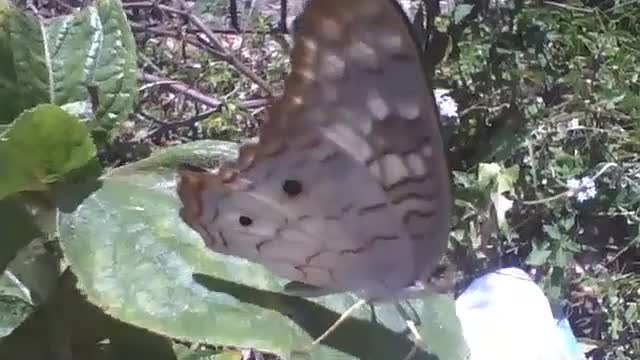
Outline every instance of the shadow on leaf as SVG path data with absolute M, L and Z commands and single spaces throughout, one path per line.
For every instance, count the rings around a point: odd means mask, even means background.
M 79 205 L 89 196 L 102 187 L 102 180 L 100 180 L 103 170 L 98 160 L 95 158 L 82 167 L 74 170 L 67 174 L 64 181 L 55 185 L 52 192 L 57 206 L 63 213 L 73 213 Z
M 226 293 L 243 302 L 248 303 L 278 312 L 292 320 L 313 338 L 317 338 L 335 322 L 341 314 L 337 313 L 311 301 L 302 298 L 269 291 L 262 290 L 199 273 L 193 275 L 194 281 L 212 291 Z M 372 311 L 372 319 L 367 321 L 351 317 L 344 322 L 321 343 L 360 359 L 375 359 L 386 360 L 392 358 L 402 358 L 411 350 L 413 343 L 406 334 L 396 333 L 377 321 L 375 317 L 375 311 Z M 412 359 L 421 360 L 439 360 L 437 356 L 429 354 L 421 348 L 416 353 Z

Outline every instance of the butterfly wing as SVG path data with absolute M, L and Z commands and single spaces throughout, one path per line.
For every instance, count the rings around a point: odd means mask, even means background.
M 242 148 L 237 162 L 226 166 L 216 175 L 183 172 L 180 193 L 184 204 L 183 219 L 201 233 L 211 248 L 219 252 L 243 257 L 263 264 L 280 276 L 323 288 L 364 292 L 368 298 L 394 294 L 434 267 L 446 246 L 448 227 L 448 176 L 433 95 L 424 73 L 418 51 L 401 8 L 392 0 L 311 0 L 301 17 L 292 54 L 292 71 L 285 84 L 285 94 L 271 107 L 269 120 L 261 129 L 260 142 Z
M 433 92 L 425 73 L 421 56 L 411 32 L 409 22 L 398 4 L 390 0 L 358 1 L 335 1 L 311 1 L 300 20 L 300 27 L 296 33 L 296 46 L 292 54 L 293 70 L 288 82 L 287 93 L 275 111 L 282 124 L 290 123 L 289 118 L 302 119 L 317 126 L 323 134 L 358 162 L 364 163 L 386 192 L 392 206 L 408 230 L 414 249 L 413 253 L 415 264 L 414 279 L 432 270 L 444 251 L 449 229 L 450 196 L 448 171 Z M 297 110 L 289 104 L 299 104 L 303 116 L 287 115 Z

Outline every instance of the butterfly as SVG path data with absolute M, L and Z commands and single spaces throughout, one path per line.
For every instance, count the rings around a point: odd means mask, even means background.
M 259 141 L 241 146 L 237 159 L 211 171 L 186 167 L 179 171 L 178 193 L 182 203 L 181 218 L 200 235 L 211 250 L 262 264 L 276 275 L 290 280 L 284 290 L 303 296 L 317 296 L 340 292 L 351 292 L 366 300 L 379 301 L 398 298 L 435 269 L 446 248 L 449 229 L 450 196 L 449 175 L 434 95 L 408 20 L 401 7 L 393 0 L 310 0 L 298 20 L 290 56 L 292 69 L 285 82 L 285 92 L 269 107 L 268 119 L 260 128 Z

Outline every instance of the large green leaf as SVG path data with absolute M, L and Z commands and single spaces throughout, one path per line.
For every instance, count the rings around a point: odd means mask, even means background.
M 161 150 L 150 157 L 115 169 L 111 171 L 111 175 L 125 176 L 130 174 L 134 174 L 140 176 L 148 172 L 152 174 L 167 170 L 172 171 L 176 166 L 176 164 L 188 163 L 194 165 L 212 168 L 220 164 L 220 161 L 233 158 L 237 155 L 238 144 L 230 142 L 218 141 L 211 142 L 205 141 L 200 142 L 193 142 L 170 148 Z
M 40 304 L 47 300 L 57 284 L 59 269 L 59 261 L 55 256 L 45 250 L 41 241 L 35 240 L 19 252 L 0 277 L 0 338 L 8 335 L 25 320 L 36 308 Z
M 46 301 L 55 290 L 60 272 L 61 268 L 59 258 L 53 252 L 48 250 L 42 239 L 36 239 L 18 253 L 14 259 L 7 268 L 7 271 L 11 271 L 24 287 L 28 290 L 31 303 L 36 305 Z
M 108 128 L 113 126 L 120 120 L 125 119 L 132 110 L 137 90 L 136 85 L 136 54 L 135 43 L 120 2 L 116 0 L 97 0 L 95 3 L 74 14 L 53 19 L 46 22 L 12 8 L 6 10 L 11 13 L 10 30 L 10 46 L 9 51 L 2 52 L 2 35 L 0 35 L 0 57 L 12 53 L 17 79 L 17 88 L 11 90 L 14 99 L 18 93 L 26 108 L 43 103 L 52 103 L 74 109 L 91 107 L 90 89 L 96 89 L 99 106 L 96 110 L 95 119 L 99 125 Z M 12 121 L 13 117 L 5 119 L 11 115 L 3 112 L 2 122 Z M 0 58 L 0 64 L 7 61 Z M 78 106 L 79 102 L 88 106 Z
M 15 10 L 9 6 L 8 0 L 0 0 L 0 115 L 0 124 L 11 122 L 22 110 L 22 98 L 15 96 L 17 85 L 17 76 L 13 62 L 13 55 L 10 38 L 10 22 Z
M 34 309 L 28 291 L 12 273 L 5 271 L 0 278 L 0 338 L 7 336 L 27 318 Z
M 174 344 L 173 349 L 177 360 L 241 360 L 244 358 L 241 353 L 241 352 L 233 350 L 225 351 L 223 352 L 214 350 L 206 349 L 192 349 L 186 346 L 179 344 Z
M 0 200 L 8 195 L 22 191 L 31 190 L 46 190 L 48 185 L 60 180 L 68 173 L 89 163 L 96 156 L 96 149 L 89 135 L 87 128 L 74 117 L 54 105 L 45 104 L 36 107 L 23 113 L 8 130 L 0 134 Z
M 41 235 L 40 231 L 27 210 L 17 197 L 9 197 L 4 199 L 0 200 L 0 273 L 4 271 L 6 267 L 20 249 L 24 247 L 33 239 Z
M 221 255 L 206 249 L 200 237 L 178 218 L 179 202 L 175 193 L 175 174 L 167 159 L 184 162 L 184 147 L 178 147 L 162 154 L 162 161 L 151 159 L 137 169 L 133 166 L 127 171 L 117 171 L 104 178 L 102 188 L 84 201 L 74 213 L 62 214 L 60 228 L 63 251 L 88 299 L 118 319 L 169 336 L 190 341 L 255 348 L 289 357 L 292 352 L 303 350 L 358 299 L 348 294 L 326 296 L 311 300 L 286 295 L 281 290 L 286 281 L 274 276 L 263 267 L 238 258 Z M 406 328 L 404 320 L 392 304 L 360 308 L 312 353 L 314 359 L 379 359 L 402 358 L 413 344 L 403 332 Z M 417 358 L 462 359 L 465 349 L 451 298 L 433 296 L 426 299 L 413 301 L 411 314 L 415 314 L 422 320 L 418 329 L 426 336 Z M 208 153 L 211 159 L 230 156 L 232 143 L 204 141 L 187 145 L 199 160 Z M 437 343 L 452 344 L 449 348 L 438 350 Z M 162 164 L 154 169 L 148 164 Z
M 67 354 L 68 358 L 87 360 L 132 360 L 136 359 L 175 360 L 180 358 L 172 346 L 171 340 L 116 320 L 106 315 L 97 307 L 87 302 L 84 296 L 77 290 L 75 277 L 67 270 L 58 280 L 56 290 L 46 303 L 42 304 L 17 328 L 10 335 L 0 339 L 0 359 L 52 360 L 52 354 Z M 201 351 L 182 351 L 186 354 L 197 354 Z M 0 320 L 4 313 L 0 311 Z

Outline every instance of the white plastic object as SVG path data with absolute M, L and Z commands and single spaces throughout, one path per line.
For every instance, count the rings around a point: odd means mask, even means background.
M 456 301 L 456 311 L 461 323 L 464 336 L 470 351 L 470 360 L 577 360 L 584 359 L 584 355 L 575 352 L 575 338 L 572 333 L 567 335 L 567 329 L 560 320 L 554 318 L 548 299 L 534 281 L 520 268 L 503 268 L 475 279 Z

